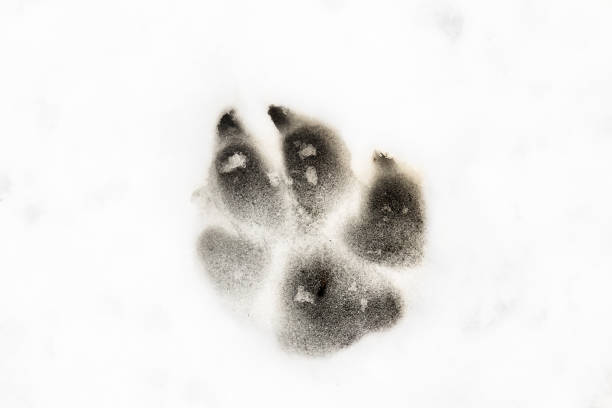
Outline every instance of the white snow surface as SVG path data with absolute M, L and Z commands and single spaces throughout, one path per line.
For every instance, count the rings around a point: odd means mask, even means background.
M 70 0 L 2 0 L 0 8 L 0 407 L 169 407 L 312 406 L 455 408 L 599 408 L 612 406 L 612 34 L 612 4 L 608 1 L 442 1 L 236 1 L 112 0 L 97 2 Z M 281 163 L 278 134 L 266 114 L 267 104 L 281 104 L 327 123 L 339 132 L 351 150 L 356 175 L 367 181 L 373 149 L 387 151 L 422 176 L 428 221 L 426 256 L 421 267 L 395 273 L 407 301 L 407 313 L 391 331 L 367 336 L 350 348 L 323 358 L 306 358 L 281 351 L 273 334 L 229 313 L 206 278 L 195 255 L 195 240 L 203 224 L 189 197 L 210 170 L 215 124 L 222 110 L 234 107 L 275 165 Z

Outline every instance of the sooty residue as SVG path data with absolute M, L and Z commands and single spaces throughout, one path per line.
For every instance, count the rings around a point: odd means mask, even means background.
M 291 188 L 298 203 L 313 217 L 322 217 L 335 204 L 339 194 L 343 192 L 349 181 L 351 175 L 350 164 L 350 153 L 340 138 L 330 129 L 322 125 L 301 117 L 283 107 L 275 106 L 270 106 L 268 113 L 282 136 L 282 145 L 285 170 L 292 183 Z
M 335 351 L 351 344 L 369 332 L 392 326 L 402 314 L 402 302 L 398 293 L 380 276 L 357 270 L 350 260 L 337 258 L 329 249 L 319 249 L 307 255 L 294 254 L 287 267 L 285 279 L 281 289 L 281 322 L 279 332 L 279 338 L 282 344 L 290 350 L 313 355 L 320 355 Z
M 281 223 L 284 217 L 281 193 L 278 185 L 273 182 L 270 177 L 270 172 L 252 141 L 237 119 L 234 112 L 230 111 L 222 116 L 217 127 L 219 139 L 218 148 L 214 165 L 216 180 L 224 203 L 237 218 L 258 224 L 269 225 Z
M 406 266 L 415 264 L 422 258 L 424 238 L 424 209 L 419 186 L 405 173 L 400 169 L 392 159 L 383 154 L 375 154 L 375 162 L 377 174 L 373 183 L 366 194 L 359 217 L 351 222 L 345 234 L 346 240 L 355 253 L 370 261 L 393 266 L 402 265 Z
M 217 146 L 211 176 L 214 181 L 208 193 L 228 211 L 222 224 L 234 226 L 233 233 L 214 224 L 200 235 L 198 250 L 210 279 L 219 290 L 235 300 L 249 299 L 268 281 L 274 253 L 280 248 L 282 269 L 278 288 L 277 317 L 278 338 L 285 349 L 308 355 L 323 355 L 347 347 L 367 334 L 393 326 L 403 314 L 403 301 L 399 292 L 376 269 L 381 266 L 412 266 L 422 259 L 425 227 L 424 204 L 419 184 L 385 154 L 375 154 L 375 177 L 362 196 L 358 216 L 331 226 L 346 225 L 331 238 L 322 232 L 331 211 L 340 208 L 353 178 L 350 168 L 350 154 L 342 140 L 328 127 L 279 106 L 270 106 L 268 113 L 282 137 L 283 171 L 271 172 L 258 148 L 232 110 L 223 114 L 217 124 Z M 283 173 L 285 177 L 271 177 Z
M 210 227 L 201 234 L 198 245 L 198 251 L 204 263 L 205 269 L 211 280 L 220 291 L 231 296 L 248 296 L 256 289 L 261 286 L 269 259 L 268 251 L 263 245 L 259 245 L 243 237 L 231 234 L 219 227 Z

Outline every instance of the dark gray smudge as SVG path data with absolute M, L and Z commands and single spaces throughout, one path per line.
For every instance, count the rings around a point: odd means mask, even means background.
M 262 283 L 269 258 L 266 248 L 249 241 L 248 239 L 233 235 L 218 227 L 212 227 L 207 229 L 201 234 L 198 245 L 198 252 L 204 263 L 207 274 L 221 292 L 231 296 L 247 296 Z
M 353 252 L 367 261 L 354 257 L 344 258 L 336 253 L 337 248 L 322 245 L 300 252 L 294 250 L 285 268 L 280 289 L 280 323 L 278 337 L 283 346 L 290 350 L 310 355 L 322 355 L 348 346 L 368 333 L 393 326 L 402 315 L 403 303 L 399 292 L 379 274 L 368 268 L 369 262 L 393 266 L 408 266 L 417 263 L 423 255 L 424 229 L 424 206 L 419 186 L 387 156 L 378 153 L 375 157 L 376 176 L 363 200 L 359 215 L 348 223 L 344 232 L 344 239 Z M 344 143 L 330 129 L 279 106 L 270 106 L 268 113 L 283 137 L 282 146 L 286 171 L 291 180 L 291 191 L 300 207 L 314 220 L 322 220 L 337 202 L 351 179 L 350 155 Z M 212 171 L 221 200 L 229 209 L 235 219 L 246 225 L 279 226 L 284 220 L 283 188 L 269 177 L 269 171 L 260 154 L 232 110 L 220 117 L 217 127 L 218 137 L 216 155 Z M 239 299 L 247 297 L 263 284 L 271 257 L 268 247 L 217 227 L 210 227 L 201 234 L 198 249 L 208 274 L 219 290 Z
M 369 332 L 390 327 L 398 320 L 402 312 L 402 303 L 399 294 L 380 276 L 374 284 L 345 260 L 338 259 L 326 248 L 304 256 L 297 255 L 290 261 L 281 291 L 282 319 L 279 334 L 280 341 L 287 349 L 306 354 L 320 355 L 336 351 L 353 343 Z
M 278 185 L 274 185 L 269 176 L 267 167 L 259 153 L 235 116 L 234 112 L 230 111 L 222 116 L 217 127 L 219 139 L 219 145 L 214 165 L 214 171 L 218 185 L 226 205 L 238 219 L 265 225 L 279 224 L 284 218 L 281 193 Z
M 345 188 L 351 175 L 350 164 L 350 153 L 340 138 L 335 135 L 330 129 L 296 115 L 284 107 L 270 106 L 268 113 L 283 137 L 282 146 L 286 171 L 292 182 L 292 190 L 299 204 L 312 216 L 316 218 L 324 216 L 331 206 L 336 203 L 338 196 Z
M 424 232 L 424 211 L 420 188 L 411 178 L 400 170 L 392 159 L 382 154 L 378 154 L 374 157 L 377 168 L 377 175 L 363 202 L 360 216 L 349 224 L 345 233 L 345 239 L 355 253 L 372 262 L 394 266 L 409 266 L 418 263 L 423 256 Z

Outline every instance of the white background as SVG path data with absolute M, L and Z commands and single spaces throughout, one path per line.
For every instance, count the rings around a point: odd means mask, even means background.
M 302 2 L 133 0 L 84 1 L 4 0 L 0 1 L 0 407 L 114 407 L 341 406 L 602 408 L 612 406 L 612 180 L 612 4 L 607 1 L 458 1 L 352 2 L 340 0 Z M 189 195 L 203 180 L 210 160 L 215 121 L 224 108 L 235 106 L 254 135 L 272 152 L 279 139 L 265 112 L 268 103 L 284 104 L 336 127 L 352 150 L 355 172 L 366 178 L 372 149 L 388 150 L 423 175 L 429 218 L 427 257 L 422 267 L 408 272 L 410 311 L 391 332 L 367 337 L 344 352 L 322 359 L 308 359 L 279 351 L 273 334 L 232 315 L 216 297 L 194 257 L 194 239 L 201 226 Z

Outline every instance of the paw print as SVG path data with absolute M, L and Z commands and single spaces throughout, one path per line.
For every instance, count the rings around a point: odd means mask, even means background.
M 401 318 L 405 307 L 400 291 L 390 282 L 384 273 L 396 273 L 419 262 L 423 256 L 425 225 L 424 203 L 419 185 L 414 177 L 386 154 L 374 153 L 372 180 L 364 186 L 352 174 L 350 153 L 343 141 L 327 126 L 279 106 L 270 106 L 268 112 L 281 137 L 282 170 L 274 170 L 233 110 L 223 114 L 218 122 L 215 155 L 206 185 L 198 191 L 209 224 L 198 240 L 198 251 L 207 275 L 222 297 L 238 305 L 249 314 L 260 307 L 285 349 L 311 355 L 326 354 L 350 345 L 369 333 L 389 328 Z

